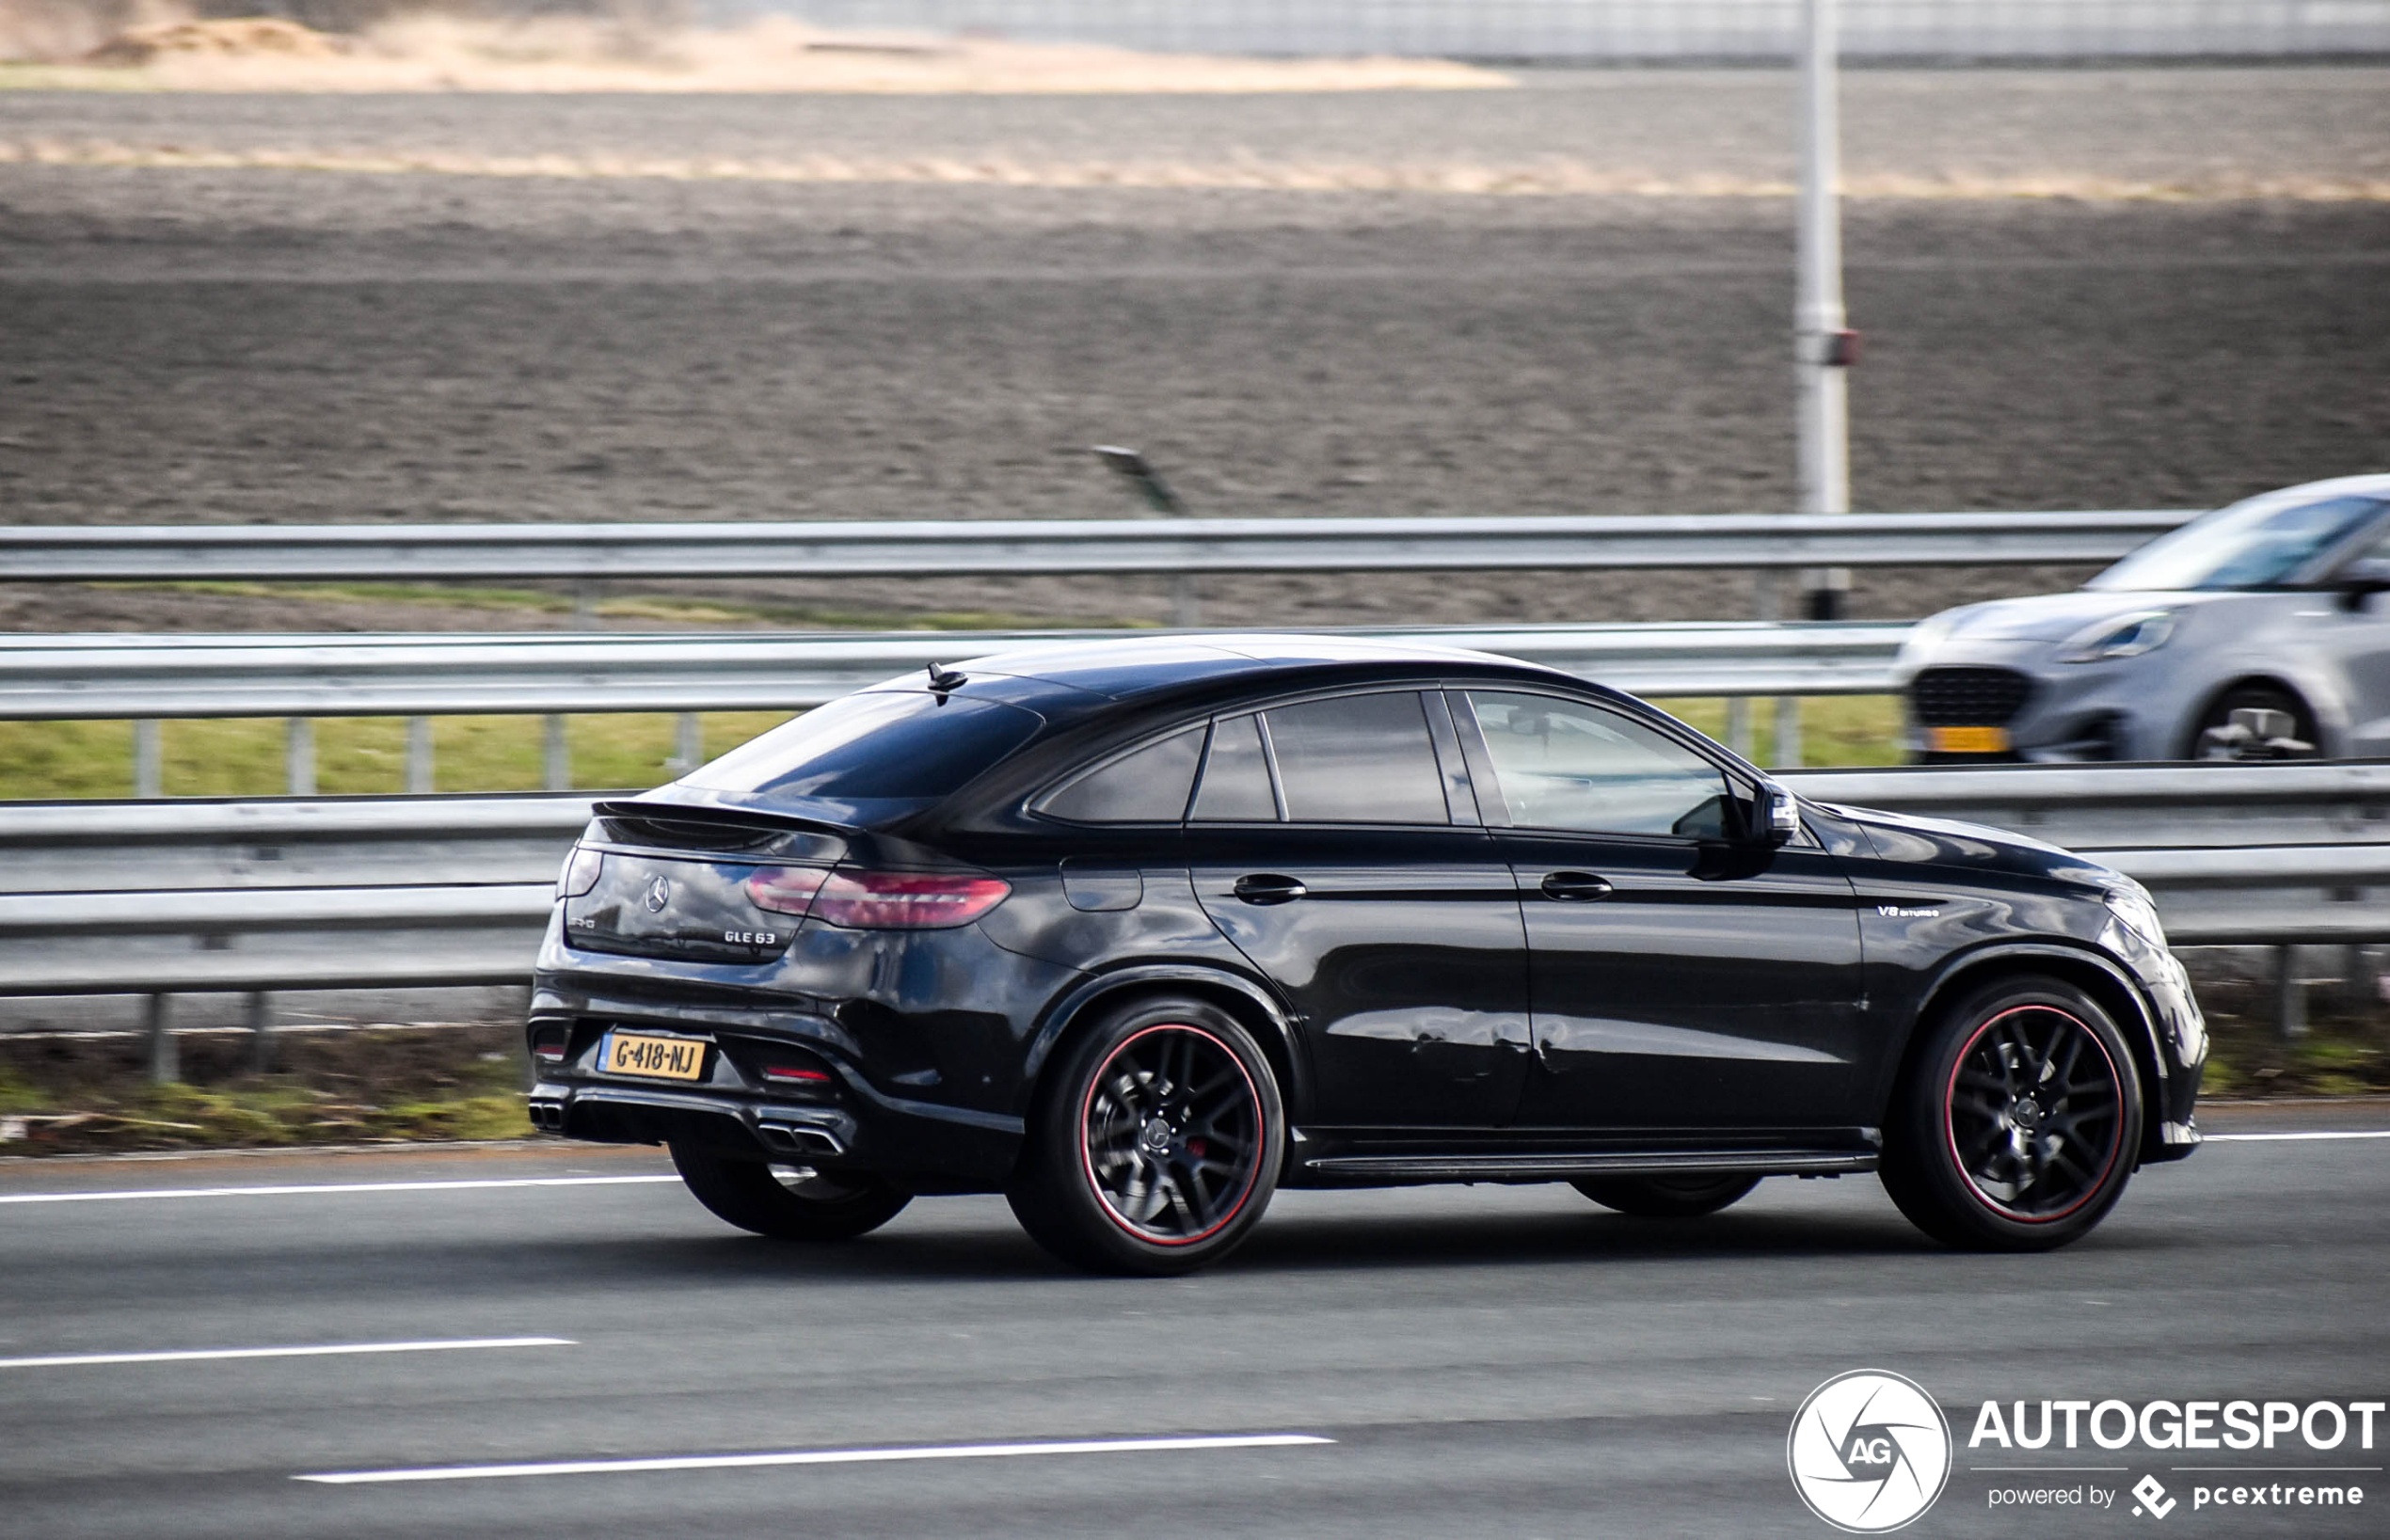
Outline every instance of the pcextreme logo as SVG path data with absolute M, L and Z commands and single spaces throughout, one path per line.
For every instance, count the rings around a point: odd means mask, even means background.
M 1946 1485 L 1952 1463 L 1952 1437 L 1947 1421 L 1936 1402 L 1915 1382 L 1893 1373 L 1870 1369 L 1840 1374 L 1815 1389 L 1796 1411 L 1788 1439 L 1787 1464 L 1796 1491 L 1818 1518 L 1846 1532 L 1872 1534 L 1901 1529 L 1929 1510 Z

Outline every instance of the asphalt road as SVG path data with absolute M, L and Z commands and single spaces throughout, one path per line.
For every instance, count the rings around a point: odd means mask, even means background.
M 2390 1388 L 2390 1139 L 2219 1141 L 2182 1166 L 2147 1170 L 2091 1240 L 2052 1257 L 1990 1258 L 1934 1250 L 1904 1226 L 1872 1181 L 1773 1182 L 1729 1214 L 1681 1226 L 1612 1216 L 1560 1187 L 1283 1196 L 1251 1246 L 1218 1272 L 1173 1282 L 1084 1279 L 1050 1266 L 992 1199 L 925 1199 L 863 1244 L 808 1252 L 742 1236 L 717 1224 L 668 1181 L 459 1186 L 660 1172 L 653 1151 L 553 1151 L 0 1164 L 0 1534 L 13 1536 L 980 1535 L 1824 1535 L 1787 1479 L 1785 1432 L 1803 1397 L 1831 1374 L 1870 1365 L 1908 1374 L 1939 1399 L 1960 1441 L 1948 1490 L 1908 1534 L 2095 1534 L 2136 1527 L 2129 1493 L 2109 1510 L 1991 1511 L 1989 1463 L 2066 1463 L 2059 1452 L 2000 1457 L 1965 1446 L 1982 1398 L 2380 1400 Z M 1333 1442 L 325 1484 L 294 1477 L 508 1463 L 1292 1434 Z M 2333 1512 L 2192 1509 L 2184 1455 L 2127 1452 L 2122 1471 L 2041 1479 L 2122 1489 L 2150 1472 L 2175 1497 L 2164 1533 L 2382 1534 L 2390 1485 L 2378 1469 L 2349 1474 L 2376 1506 Z M 562 1343 L 307 1357 L 28 1363 L 34 1357 L 491 1339 L 566 1339 Z M 2390 1128 L 2383 1108 L 2346 1104 L 2290 1114 L 2212 1113 L 2224 1132 Z M 2382 1453 L 2348 1448 L 2277 1461 L 2382 1467 Z M 247 1189 L 228 1196 L 97 1198 L 186 1188 Z

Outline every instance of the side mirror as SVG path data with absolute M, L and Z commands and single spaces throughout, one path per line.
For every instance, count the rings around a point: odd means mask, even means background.
M 1789 789 L 1773 781 L 1761 781 L 1757 786 L 1753 807 L 1753 837 L 1756 842 L 1773 848 L 1781 848 L 1799 836 L 1802 827 L 1798 801 Z
M 2339 607 L 2351 613 L 2364 611 L 2374 595 L 2390 591 L 2390 577 L 2369 574 L 2343 579 L 2335 585 L 2339 590 Z
M 2350 612 L 2364 611 L 2374 595 L 2390 591 L 2390 563 L 2379 558 L 2368 557 L 2350 562 L 2325 585 L 2338 591 L 2340 608 Z

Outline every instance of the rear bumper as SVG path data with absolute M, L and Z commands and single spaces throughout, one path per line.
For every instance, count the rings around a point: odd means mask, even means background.
M 530 1094 L 533 1120 L 543 1132 L 592 1142 L 679 1145 L 720 1156 L 879 1174 L 916 1190 L 1001 1191 L 1016 1159 L 1023 1133 L 1017 1120 L 914 1103 L 874 1100 L 859 1105 L 801 1105 L 712 1090 L 677 1091 L 648 1086 L 543 1078 Z
M 889 1094 L 873 1081 L 885 1076 L 886 1066 L 864 1064 L 855 1038 L 828 1017 L 787 1009 L 714 1008 L 606 1000 L 542 979 L 535 988 L 528 1032 L 538 1074 L 529 1099 L 532 1122 L 543 1133 L 593 1142 L 679 1145 L 730 1159 L 768 1161 L 883 1175 L 916 1191 L 995 1191 L 1002 1189 L 1017 1158 L 1024 1129 L 1020 1118 Z M 680 1082 L 607 1073 L 600 1069 L 603 1040 L 615 1028 L 703 1040 L 708 1045 L 698 1081 Z M 794 1057 L 826 1076 L 797 1087 L 771 1082 L 761 1067 L 782 1056 Z M 540 1054 L 562 1043 L 562 1055 Z

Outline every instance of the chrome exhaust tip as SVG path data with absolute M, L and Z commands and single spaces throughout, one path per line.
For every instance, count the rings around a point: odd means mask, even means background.
M 758 1136 L 774 1151 L 798 1154 L 837 1156 L 846 1153 L 846 1146 L 834 1133 L 818 1127 L 770 1122 L 757 1124 Z

